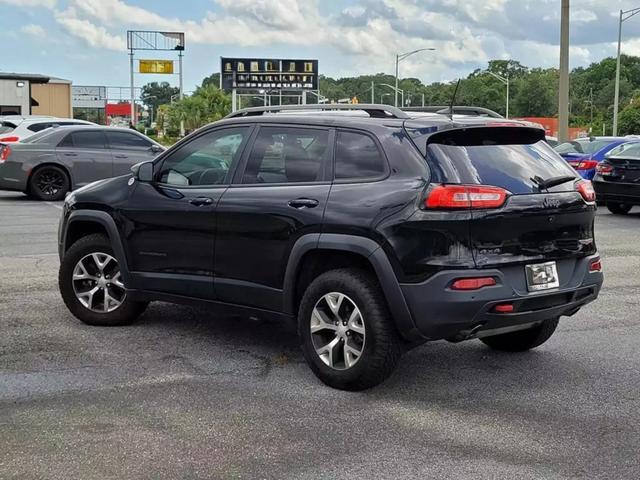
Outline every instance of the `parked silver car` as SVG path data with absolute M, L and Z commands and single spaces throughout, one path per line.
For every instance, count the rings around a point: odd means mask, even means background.
M 137 163 L 150 160 L 165 148 L 135 130 L 96 126 L 66 126 L 50 128 L 36 134 L 20 143 L 0 144 L 0 189 L 20 191 L 42 200 L 62 200 L 67 192 L 96 180 L 128 174 L 131 166 Z

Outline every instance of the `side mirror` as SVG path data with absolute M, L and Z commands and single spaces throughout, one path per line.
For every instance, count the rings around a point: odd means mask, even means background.
M 140 182 L 153 182 L 154 171 L 153 173 L 154 167 L 153 162 L 148 161 L 136 164 L 131 167 L 131 170 L 135 178 Z
M 156 154 L 160 153 L 164 151 L 164 148 L 159 145 L 153 144 L 152 144 L 150 148 L 150 151 L 155 154 Z

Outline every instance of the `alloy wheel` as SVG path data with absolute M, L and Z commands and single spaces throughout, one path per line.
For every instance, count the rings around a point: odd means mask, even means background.
M 65 179 L 63 178 L 62 174 L 54 170 L 47 169 L 38 173 L 38 176 L 36 180 L 36 186 L 40 192 L 47 196 L 55 196 L 64 186 Z
M 321 360 L 328 366 L 336 370 L 345 370 L 354 366 L 362 356 L 364 349 L 366 332 L 363 317 L 355 302 L 347 296 L 338 292 L 332 292 L 324 295 L 316 304 L 312 312 L 310 326 L 311 337 L 314 349 Z
M 106 253 L 96 252 L 87 255 L 80 259 L 74 268 L 72 276 L 73 289 L 77 299 L 85 308 L 98 313 L 109 313 L 121 306 L 126 297 L 126 293 L 118 263 L 115 258 Z

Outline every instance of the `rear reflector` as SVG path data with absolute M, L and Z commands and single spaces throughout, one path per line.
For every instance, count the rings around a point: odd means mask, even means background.
M 597 258 L 593 260 L 592 260 L 589 267 L 589 272 L 591 273 L 595 273 L 603 271 L 602 270 L 601 258 Z
M 514 310 L 514 305 L 509 303 L 510 304 L 501 304 L 497 305 L 492 309 L 497 313 L 512 313 Z
M 0 142 L 8 143 L 13 142 L 17 142 L 19 141 L 19 137 L 17 136 L 7 136 L 9 137 L 4 137 L 0 138 Z
M 597 167 L 597 166 L 599 162 L 595 160 L 584 160 L 579 162 L 573 167 L 577 170 L 589 170 Z
M 596 194 L 591 181 L 585 180 L 581 180 L 575 184 L 576 190 L 582 195 L 583 199 L 587 202 L 595 202 L 596 198 Z
M 484 287 L 496 285 L 496 280 L 492 277 L 480 277 L 478 278 L 463 278 L 455 280 L 451 285 L 451 289 L 456 290 L 476 290 Z
M 478 209 L 489 208 L 498 208 L 502 206 L 510 194 L 508 191 L 498 187 L 479 185 L 438 185 L 430 191 L 425 201 L 425 206 L 430 209 L 465 209 L 474 208 Z

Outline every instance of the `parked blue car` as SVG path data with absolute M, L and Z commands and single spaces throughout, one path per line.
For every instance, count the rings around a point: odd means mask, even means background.
M 636 143 L 640 142 L 640 138 L 626 137 L 592 137 L 588 138 L 582 138 L 560 144 L 554 148 L 583 178 L 590 180 L 594 177 L 597 165 L 606 158 L 606 155 L 614 149 L 624 144 Z

